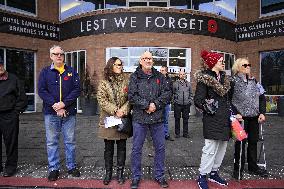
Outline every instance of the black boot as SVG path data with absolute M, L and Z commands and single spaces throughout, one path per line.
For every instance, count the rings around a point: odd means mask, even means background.
M 111 181 L 112 177 L 112 170 L 106 170 L 106 174 L 104 178 L 103 183 L 104 185 L 108 185 Z
M 125 179 L 124 175 L 123 172 L 124 174 L 124 170 L 126 155 L 126 140 L 122 139 L 117 141 L 117 177 L 118 183 L 122 185 L 123 183 L 124 185 Z
M 105 165 L 106 172 L 103 182 L 104 185 L 108 185 L 111 181 L 112 177 L 113 158 L 114 150 L 114 141 L 112 140 L 104 140 L 105 142 L 105 149 L 104 153 Z
M 125 180 L 124 176 L 123 172 L 124 174 L 124 167 L 118 167 L 117 170 L 117 178 L 118 182 L 120 185 L 124 184 Z

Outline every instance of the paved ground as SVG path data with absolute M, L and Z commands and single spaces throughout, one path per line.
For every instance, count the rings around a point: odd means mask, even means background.
M 166 176 L 176 188 L 192 188 L 196 187 L 195 180 L 198 174 L 198 168 L 200 161 L 201 151 L 204 141 L 202 134 L 202 124 L 201 117 L 191 116 L 189 124 L 190 138 L 179 138 L 174 141 L 166 141 Z M 9 178 L 20 183 L 26 178 L 44 178 L 37 181 L 46 180 L 47 172 L 47 159 L 45 141 L 45 133 L 43 125 L 43 116 L 39 113 L 34 114 L 26 114 L 22 115 L 20 121 L 19 154 L 19 168 L 16 177 Z M 103 140 L 96 137 L 98 116 L 92 116 L 88 117 L 79 115 L 77 121 L 77 160 L 82 176 L 76 181 L 89 181 L 90 179 L 101 184 L 101 181 L 96 181 L 103 178 L 104 172 L 104 162 L 103 157 L 104 145 Z M 264 125 L 264 133 L 267 168 L 270 173 L 269 179 L 264 179 L 244 173 L 245 180 L 241 182 L 246 185 L 236 185 L 236 188 L 246 188 L 266 186 L 262 182 L 266 183 L 270 188 L 274 182 L 279 189 L 279 185 L 284 188 L 284 160 L 283 156 L 284 148 L 284 123 L 284 117 L 272 116 L 268 116 L 267 121 Z M 143 153 L 143 158 L 142 162 L 143 168 L 143 177 L 146 181 L 145 188 L 149 188 L 151 185 L 157 186 L 155 182 L 150 181 L 152 178 L 152 172 L 153 158 L 147 155 L 153 151 L 146 144 Z M 220 172 L 222 176 L 228 180 L 232 180 L 231 176 L 233 160 L 233 141 L 230 141 L 227 150 Z M 127 143 L 126 177 L 130 178 L 130 158 L 132 138 Z M 64 178 L 58 183 L 65 181 L 63 180 L 68 177 L 64 164 L 64 157 L 63 150 L 61 150 L 62 164 L 60 178 Z M 174 123 L 172 115 L 170 117 L 170 129 L 173 133 Z M 9 179 L 0 178 L 0 182 L 6 183 Z M 122 188 L 115 185 L 108 186 L 112 188 Z M 129 188 L 129 184 L 126 184 L 127 188 Z M 253 182 L 258 181 L 258 184 Z M 191 182 L 192 187 L 189 187 Z M 230 185 L 235 187 L 235 184 Z M 114 159 L 116 163 L 116 156 Z M 179 186 L 183 185 L 188 187 Z

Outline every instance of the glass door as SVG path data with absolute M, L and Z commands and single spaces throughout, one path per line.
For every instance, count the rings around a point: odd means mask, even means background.
M 73 67 L 77 72 L 79 75 L 79 77 L 81 82 L 81 84 L 84 79 L 84 75 L 86 66 L 86 51 L 84 50 L 80 50 L 82 51 L 78 51 L 66 52 L 65 55 L 65 61 L 66 65 Z M 81 113 L 82 111 L 81 98 L 80 96 L 77 100 L 77 111 Z

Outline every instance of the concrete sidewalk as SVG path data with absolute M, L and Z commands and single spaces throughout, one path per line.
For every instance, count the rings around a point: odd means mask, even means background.
M 19 149 L 19 168 L 16 177 L 22 177 L 47 178 L 47 159 L 45 137 L 45 132 L 43 124 L 43 116 L 39 113 L 21 115 L 20 120 Z M 201 117 L 190 116 L 189 127 L 190 138 L 179 138 L 174 141 L 166 141 L 166 177 L 170 180 L 185 180 L 196 179 L 198 174 L 198 167 L 200 162 L 201 152 L 204 142 L 202 134 L 202 122 Z M 89 117 L 78 115 L 76 132 L 77 152 L 77 161 L 82 175 L 79 179 L 102 179 L 104 174 L 104 161 L 103 157 L 104 145 L 104 141 L 96 137 L 98 116 L 93 116 Z M 283 179 L 284 173 L 284 160 L 283 156 L 284 148 L 284 123 L 284 118 L 276 116 L 268 116 L 267 121 L 264 125 L 264 131 L 265 147 L 267 163 L 267 168 L 270 173 L 269 179 Z M 233 143 L 232 139 L 229 143 L 227 150 L 220 172 L 221 176 L 228 180 L 232 180 L 231 176 L 233 161 Z M 142 162 L 143 170 L 143 179 L 152 179 L 153 165 L 153 158 L 146 155 L 152 151 L 144 144 L 143 158 Z M 130 138 L 127 143 L 126 177 L 130 178 L 131 173 L 130 168 L 130 156 L 132 144 L 132 139 Z M 62 143 L 61 152 L 62 164 L 60 178 L 68 178 L 64 164 L 64 152 Z M 174 119 L 170 114 L 170 130 L 173 138 L 174 124 Z M 260 179 L 262 178 L 244 173 L 244 179 Z M 114 157 L 114 166 L 116 163 L 116 157 Z M 5 156 L 4 151 L 3 147 L 3 156 Z

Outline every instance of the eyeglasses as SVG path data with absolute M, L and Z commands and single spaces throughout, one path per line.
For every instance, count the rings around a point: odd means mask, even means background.
M 243 64 L 242 66 L 245 68 L 250 67 L 251 67 L 251 64 Z
M 123 66 L 123 64 L 122 64 L 113 64 L 113 66 L 118 66 L 116 67 Z
M 141 60 L 146 61 L 146 60 L 151 61 L 153 59 L 150 57 L 143 57 L 145 58 L 141 58 Z
M 57 56 L 61 56 L 59 57 L 64 56 L 64 53 L 52 53 L 52 55 Z

